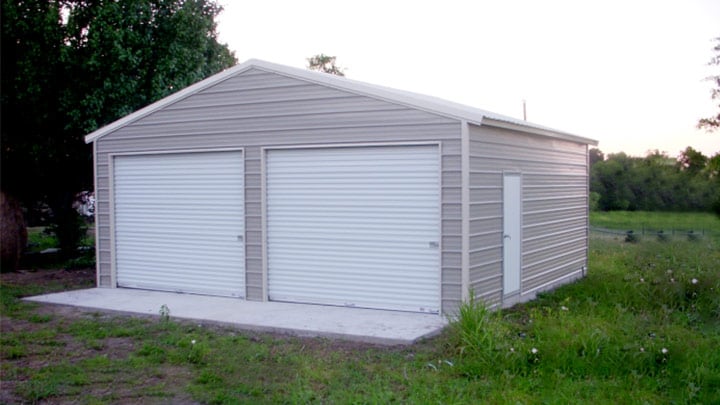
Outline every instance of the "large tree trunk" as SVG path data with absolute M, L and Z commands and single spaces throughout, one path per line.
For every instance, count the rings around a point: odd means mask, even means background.
M 2 192 L 0 192 L 0 240 L 1 260 L 0 271 L 5 272 L 14 271 L 17 267 L 21 255 L 27 244 L 27 231 L 21 207 L 18 201 Z

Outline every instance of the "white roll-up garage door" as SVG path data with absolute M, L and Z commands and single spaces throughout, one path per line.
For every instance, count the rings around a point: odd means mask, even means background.
M 213 152 L 123 156 L 114 157 L 113 197 L 114 202 L 115 260 L 118 287 L 124 287 L 229 296 L 244 297 L 244 210 L 243 157 L 241 152 Z
M 267 210 L 268 280 L 269 298 L 273 300 L 429 312 L 438 312 L 440 307 L 440 264 L 439 159 L 438 146 L 417 146 L 357 147 L 274 150 L 267 151 Z

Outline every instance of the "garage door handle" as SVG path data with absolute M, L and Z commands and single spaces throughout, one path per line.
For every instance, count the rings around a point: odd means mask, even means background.
M 505 236 L 504 234 L 504 239 L 511 239 L 511 236 L 506 234 Z
M 244 238 L 242 235 L 239 235 L 238 234 L 237 239 L 239 242 L 243 242 Z
M 439 248 L 439 243 L 434 241 L 430 241 L 432 242 L 429 242 L 429 247 L 432 248 Z

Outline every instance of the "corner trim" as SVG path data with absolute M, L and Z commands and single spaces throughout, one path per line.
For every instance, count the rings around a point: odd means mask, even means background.
M 462 301 L 467 301 L 470 297 L 470 262 L 469 258 L 470 242 L 470 144 L 469 124 L 464 119 L 461 123 L 461 247 L 461 297 Z

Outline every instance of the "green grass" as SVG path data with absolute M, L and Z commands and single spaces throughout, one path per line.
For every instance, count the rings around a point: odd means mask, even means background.
M 481 302 L 467 302 L 461 309 L 459 319 L 442 336 L 406 348 L 389 348 L 325 340 L 282 337 L 201 326 L 172 320 L 152 320 L 91 314 L 79 318 L 45 317 L 15 299 L 33 287 L 2 287 L 2 322 L 23 322 L 23 328 L 3 332 L 0 348 L 3 381 L 17 381 L 13 391 L 22 401 L 79 402 L 320 403 L 720 403 L 720 241 L 710 237 L 699 240 L 642 241 L 633 245 L 604 237 L 591 240 L 589 272 L 585 279 L 541 296 L 536 300 L 501 312 L 488 312 Z
M 91 225 L 86 236 L 80 242 L 80 247 L 91 248 L 73 255 L 69 258 L 65 256 L 55 253 L 40 254 L 40 252 L 50 248 L 59 248 L 59 243 L 57 237 L 45 227 L 31 227 L 27 228 L 28 236 L 27 248 L 21 264 L 28 268 L 39 269 L 67 268 L 72 269 L 87 268 L 94 267 L 96 258 L 94 250 L 95 244 L 94 233 Z
M 693 230 L 697 231 L 702 230 L 711 231 L 716 233 L 720 233 L 720 217 L 714 214 L 708 213 L 687 213 L 665 212 L 625 211 L 612 211 L 606 212 L 598 211 L 590 212 L 590 221 L 591 225 L 603 228 L 625 230 L 633 230 L 637 232 L 643 228 L 658 230 Z
M 51 233 L 46 231 L 46 227 L 27 227 L 28 243 L 28 252 L 39 252 L 49 248 L 54 248 L 58 247 L 58 239 Z

